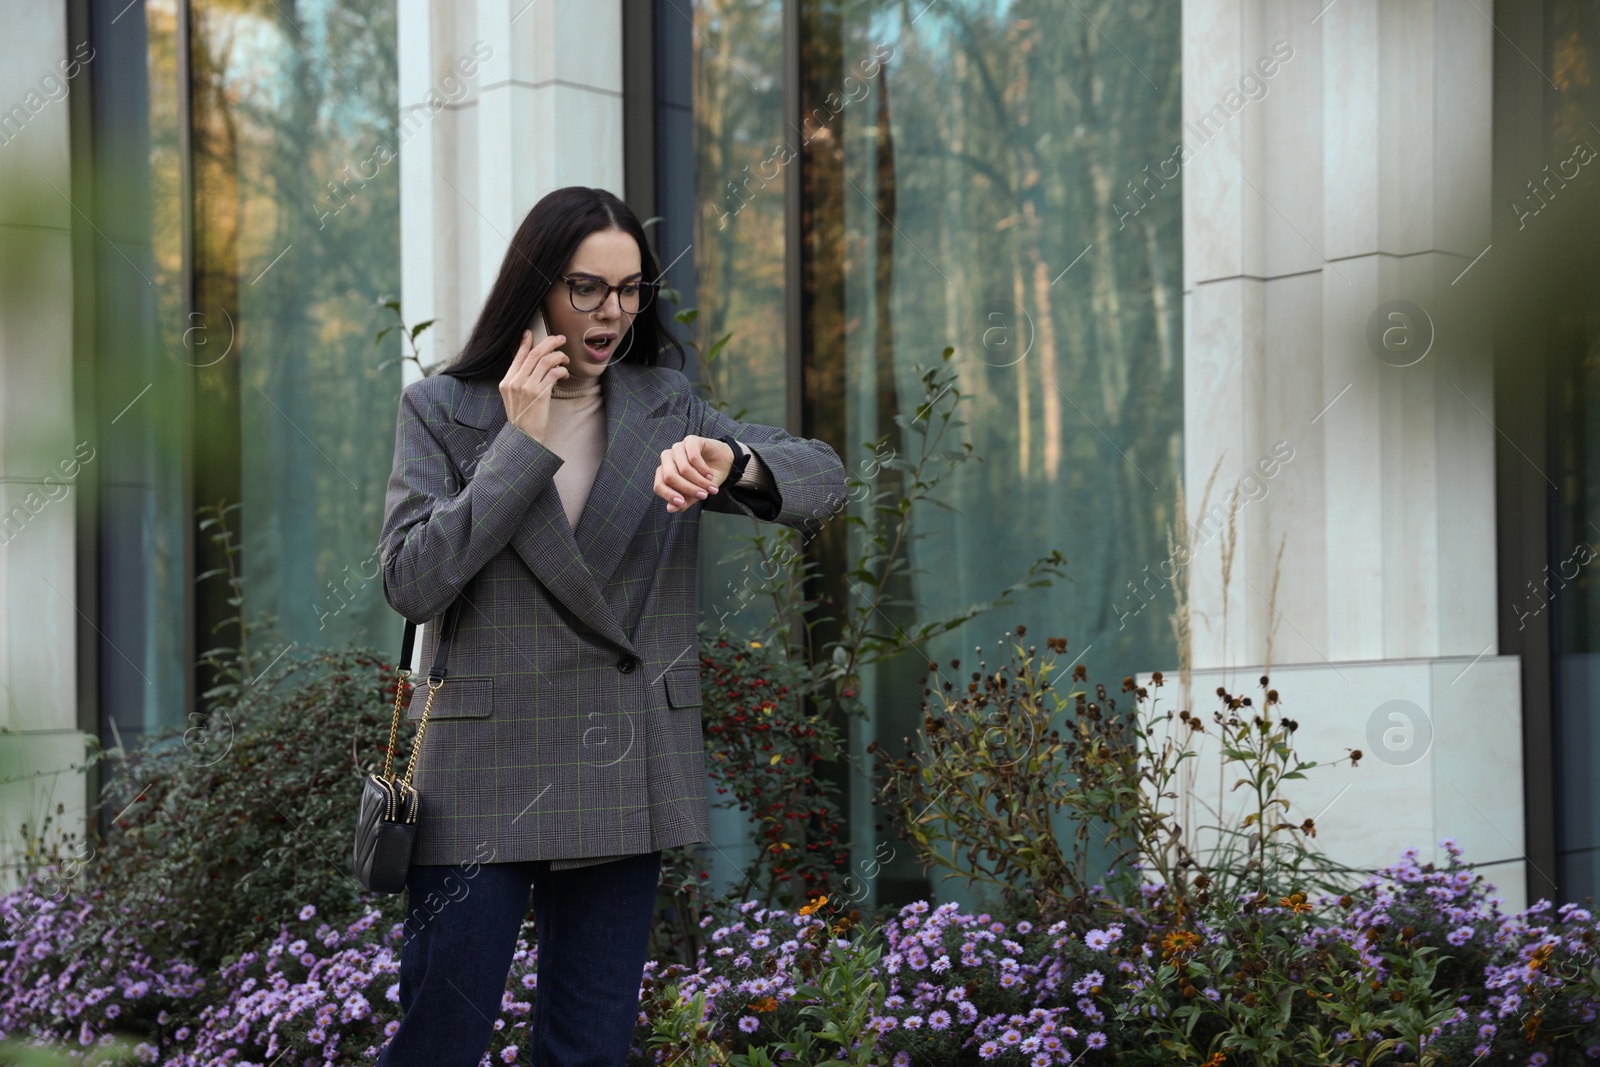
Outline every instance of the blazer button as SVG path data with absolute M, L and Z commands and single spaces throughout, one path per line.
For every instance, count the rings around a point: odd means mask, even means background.
M 617 663 L 617 669 L 624 674 L 632 672 L 636 665 L 635 660 L 630 657 L 625 656 Z

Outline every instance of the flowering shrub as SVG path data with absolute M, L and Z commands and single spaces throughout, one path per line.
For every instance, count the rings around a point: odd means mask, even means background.
M 1414 1063 L 1508 1065 L 1578 1063 L 1600 1059 L 1600 972 L 1594 956 L 1597 922 L 1586 909 L 1539 902 L 1517 916 L 1503 916 L 1486 883 L 1459 862 L 1460 848 L 1445 840 L 1446 866 L 1419 865 L 1414 851 L 1342 897 L 1216 900 L 1182 931 L 1162 926 L 1164 887 L 1156 885 L 1118 918 L 1079 937 L 1064 919 L 1045 925 L 916 901 L 881 919 L 856 912 L 832 918 L 820 899 L 796 911 L 718 902 L 704 918 L 706 947 L 694 968 L 652 959 L 641 976 L 640 1026 L 629 1061 L 635 1067 L 833 1062 L 894 1065 L 999 1064 L 1289 1064 Z M 64 907 L 35 895 L 32 884 L 0 900 L 12 937 L 0 943 L 0 1036 L 55 1047 L 76 1060 L 131 1035 L 138 1063 L 185 1067 L 222 1063 L 368 1064 L 399 1027 L 398 963 L 401 929 L 374 910 L 343 928 L 326 922 L 307 904 L 269 940 L 210 976 L 181 961 L 152 962 L 131 934 L 117 934 L 94 956 L 71 951 L 92 901 Z M 519 939 L 485 1064 L 526 1060 L 537 979 L 537 950 Z
M 818 716 L 805 716 L 803 699 L 810 673 L 768 643 L 729 641 L 730 633 L 703 642 L 702 679 L 704 731 L 708 742 L 707 765 L 718 795 L 732 795 L 756 826 L 755 838 L 764 856 L 754 872 L 757 894 L 768 904 L 786 903 L 797 906 L 834 888 L 849 859 L 839 834 L 843 816 L 838 807 L 834 783 L 813 776 L 816 762 L 837 757 L 841 742 L 835 726 Z
M 1400 863 L 1380 871 L 1339 903 L 1346 915 L 1337 933 L 1362 952 L 1387 940 L 1434 948 L 1443 959 L 1434 980 L 1451 997 L 1452 1013 L 1437 1039 L 1443 1062 L 1501 1057 L 1508 1063 L 1555 1063 L 1562 1059 L 1600 1060 L 1600 963 L 1595 952 L 1597 924 L 1591 911 L 1570 902 L 1552 910 L 1551 902 L 1542 899 L 1514 916 L 1504 916 L 1490 885 L 1460 862 L 1461 849 L 1453 839 L 1440 842 L 1449 859 L 1443 868 L 1417 863 L 1417 850 L 1407 849 Z M 1384 960 L 1371 960 L 1380 982 L 1392 975 Z
M 1541 901 L 1511 917 L 1447 839 L 1443 867 L 1419 863 L 1416 850 L 1363 881 L 1348 878 L 1311 850 L 1312 820 L 1291 821 L 1280 785 L 1314 767 L 1294 754 L 1295 724 L 1264 677 L 1262 701 L 1218 691 L 1223 707 L 1211 717 L 1146 711 L 1147 691 L 1128 679 L 1124 714 L 1099 686 L 1052 694 L 1047 664 L 981 673 L 926 724 L 937 740 L 893 767 L 889 793 L 902 813 L 927 798 L 928 820 L 904 819 L 925 860 L 1007 887 L 1001 915 L 919 900 L 888 914 L 845 911 L 824 889 L 839 854 L 829 794 L 807 772 L 837 737 L 801 716 L 804 675 L 770 653 L 725 642 L 708 652 L 707 722 L 726 784 L 764 827 L 757 900 L 696 902 L 683 961 L 652 960 L 643 971 L 632 1067 L 984 1064 L 1254 1065 L 1451 1064 L 1528 1067 L 1600 1061 L 1600 965 L 1595 956 L 1596 920 L 1587 908 Z M 277 820 L 209 762 L 191 767 L 169 749 L 165 776 L 150 780 L 105 853 L 145 862 L 144 874 L 177 871 L 171 884 L 147 876 L 131 896 L 90 859 L 70 872 L 47 865 L 0 902 L 0 1038 L 53 1047 L 73 1061 L 101 1060 L 126 1038 L 138 1062 L 166 1066 L 369 1063 L 398 1030 L 399 896 L 364 900 L 330 864 L 320 871 L 284 853 Z M 367 728 L 374 659 L 353 653 L 272 703 L 251 705 L 223 755 L 266 778 L 304 782 L 284 819 L 329 805 L 346 783 L 316 756 L 290 753 L 274 734 L 304 729 L 303 713 Z M 1240 825 L 1216 827 L 1222 847 L 1197 855 L 1161 803 L 1192 736 L 1220 727 L 1224 764 L 1238 764 L 1255 803 Z M 484 1065 L 527 1059 L 537 976 L 537 950 L 519 939 Z M 1067 850 L 1054 840 L 1050 817 L 1059 811 L 1109 828 L 1118 859 L 1101 883 L 1092 884 L 1081 833 Z M 278 834 L 258 873 L 210 861 Z M 934 820 L 974 853 L 932 854 Z M 230 916 L 229 887 L 267 908 Z M 217 796 L 233 825 L 201 826 Z M 349 830 L 317 830 L 342 852 Z M 213 967 L 196 954 L 234 949 Z M 185 869 L 181 831 L 196 829 Z M 775 905 L 787 880 L 795 911 Z
M 34 875 L 15 891 L 0 898 L 0 915 L 8 935 L 0 944 L 0 1038 L 25 1038 L 30 1043 L 63 1044 L 78 1050 L 111 1046 L 116 1031 L 145 1030 L 183 1040 L 189 1036 L 193 1013 L 192 1000 L 206 988 L 206 978 L 188 962 L 168 960 L 156 966 L 127 929 L 109 929 L 93 954 L 75 951 L 81 929 L 95 905 L 89 902 L 62 903 L 39 891 L 48 878 Z
M 698 970 L 648 967 L 641 1021 L 653 1024 L 658 1046 L 652 1064 L 699 1046 L 719 1046 L 732 1063 L 806 1059 L 772 1048 L 794 1042 L 821 987 L 819 976 L 857 964 L 882 988 L 856 1003 L 870 1006 L 850 1042 L 872 1043 L 876 1064 L 961 1063 L 991 1060 L 1041 1067 L 1054 1063 L 1095 1062 L 1083 1057 L 1134 1042 L 1102 1006 L 1110 975 L 1133 970 L 1110 951 L 1124 938 L 1121 924 L 1113 924 L 1080 941 L 1060 922 L 1041 928 L 1024 919 L 1010 926 L 987 913 L 964 914 L 956 903 L 912 902 L 883 924 L 864 928 L 847 917 L 829 927 L 810 904 L 798 913 L 764 909 L 752 900 L 710 935 L 712 949 Z M 883 946 L 881 961 L 861 952 L 859 944 L 869 937 Z M 687 1001 L 698 1008 L 684 1019 L 670 1009 Z M 857 941 L 838 936 L 858 926 Z M 836 1055 L 847 1046 L 821 1049 Z
M 942 1053 L 947 1062 L 959 1061 L 961 1052 L 975 1052 L 978 1058 L 1040 1067 L 1084 1061 L 1083 1056 L 1124 1043 L 1121 1026 L 1108 1018 L 1098 998 L 1119 970 L 1113 951 L 1124 937 L 1124 924 L 1113 922 L 1079 940 L 1063 919 L 1041 929 L 1025 918 L 1010 926 L 986 914 L 964 914 L 951 902 L 932 907 L 920 901 L 908 905 L 884 929 L 890 949 L 885 968 L 893 978 L 883 1014 L 875 1020 L 901 1067 L 922 1053 Z
M 210 974 L 269 936 L 307 900 L 314 900 L 330 922 L 348 924 L 375 905 L 397 920 L 402 916 L 400 897 L 376 898 L 361 887 L 350 871 L 351 837 L 365 769 L 383 764 L 396 683 L 393 666 L 359 650 L 330 651 L 304 663 L 287 654 L 237 702 L 220 707 L 207 730 L 165 731 L 125 759 L 106 753 L 122 777 L 126 794 L 105 800 L 115 817 L 109 834 L 83 863 L 83 876 L 63 884 L 61 896 L 96 901 L 81 932 L 80 949 L 87 952 L 113 929 L 139 929 L 147 949 L 165 957 L 184 957 Z

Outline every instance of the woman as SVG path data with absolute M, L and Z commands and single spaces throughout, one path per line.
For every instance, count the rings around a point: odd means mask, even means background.
M 534 1065 L 621 1065 L 631 1045 L 662 849 L 708 840 L 697 639 L 698 518 L 702 507 L 810 529 L 839 510 L 845 499 L 844 467 L 832 447 L 773 427 L 736 422 L 704 403 L 681 371 L 657 365 L 664 346 L 683 354 L 656 298 L 659 270 L 636 216 L 605 190 L 568 186 L 540 199 L 516 233 L 466 346 L 451 365 L 404 388 L 380 545 L 386 599 L 402 616 L 425 627 L 420 661 L 432 663 L 445 611 L 459 600 L 443 684 L 434 692 L 414 781 L 422 798 L 410 874 L 398 993 L 404 1019 L 378 1061 L 386 1067 L 476 1067 L 487 1048 L 531 890 L 538 946 L 538 990 L 531 1022 Z M 431 690 L 417 685 L 407 719 L 420 720 Z

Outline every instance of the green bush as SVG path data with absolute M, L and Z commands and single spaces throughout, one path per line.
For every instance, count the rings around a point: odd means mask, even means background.
M 269 937 L 309 900 L 335 925 L 353 922 L 375 903 L 400 920 L 400 897 L 368 894 L 350 872 L 354 817 L 367 765 L 382 763 L 394 692 L 394 668 L 366 650 L 331 651 L 303 663 L 284 657 L 268 677 L 257 678 L 242 701 L 215 710 L 204 745 L 164 732 L 122 764 L 136 800 L 120 812 L 97 857 L 89 862 L 88 896 L 104 903 L 85 932 L 94 939 L 99 922 L 138 926 L 152 952 L 184 956 L 208 971 Z

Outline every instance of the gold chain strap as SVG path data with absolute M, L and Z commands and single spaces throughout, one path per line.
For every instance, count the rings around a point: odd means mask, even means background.
M 403 805 L 405 795 L 411 791 L 411 781 L 422 747 L 431 707 L 438 689 L 442 687 L 443 679 L 434 680 L 431 676 L 428 680 L 429 693 L 403 780 L 398 787 L 389 790 L 393 803 Z M 397 678 L 394 710 L 382 781 L 394 784 L 392 762 L 398 736 L 398 727 L 401 715 L 403 686 L 399 683 L 410 676 L 411 671 L 408 665 L 397 665 Z M 413 805 L 410 823 L 415 821 L 417 806 Z M 396 813 L 391 809 L 388 816 L 391 821 Z
M 402 794 L 409 791 L 413 772 L 422 748 L 429 715 L 434 698 L 438 690 L 443 684 L 443 679 L 435 680 L 429 677 L 428 684 L 430 690 L 408 765 L 405 777 L 401 789 Z
M 401 665 L 397 667 L 395 702 L 388 747 L 386 751 L 386 760 L 382 777 L 385 781 L 392 780 L 392 760 L 397 738 L 399 721 L 401 716 L 403 685 L 404 680 L 408 678 L 411 672 L 409 666 Z

